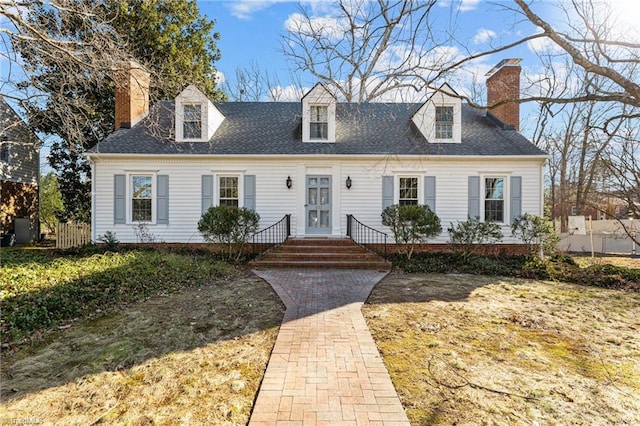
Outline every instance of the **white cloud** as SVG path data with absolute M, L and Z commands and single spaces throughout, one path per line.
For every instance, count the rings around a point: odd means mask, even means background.
M 271 6 L 278 3 L 291 3 L 291 0 L 235 0 L 227 3 L 227 4 L 232 16 L 242 20 L 247 20 L 252 18 L 254 14 Z M 299 3 L 310 4 L 312 12 L 317 13 L 326 9 L 326 5 L 330 4 L 329 0 L 303 0 Z
M 217 85 L 221 85 L 226 82 L 226 78 L 225 74 L 221 71 L 216 69 L 214 77 Z
M 612 11 L 612 15 L 616 25 L 614 25 L 612 29 L 614 34 L 622 40 L 629 40 L 636 41 L 640 33 L 640 8 L 636 0 L 610 0 L 606 2 Z
M 438 4 L 439 6 L 444 8 L 449 7 L 454 7 L 461 12 L 465 12 L 475 10 L 480 2 L 480 0 L 441 0 Z
M 251 18 L 253 14 L 268 7 L 277 2 L 277 0 L 237 0 L 228 4 L 231 14 L 231 15 L 239 19 L 246 20 Z
M 308 87 L 304 87 L 300 88 L 293 84 L 285 86 L 278 85 L 270 89 L 269 100 L 281 102 L 287 102 L 300 101 L 303 95 L 311 89 Z
M 476 34 L 473 38 L 473 43 L 476 44 L 480 44 L 487 43 L 490 39 L 495 38 L 497 34 L 493 31 L 488 29 L 482 28 L 476 33 Z
M 459 9 L 462 12 L 474 10 L 480 2 L 480 0 L 462 0 Z
M 542 37 L 534 39 L 527 41 L 527 46 L 532 53 L 551 54 L 555 54 L 562 53 L 563 49 L 550 39 L 547 37 Z
M 330 15 L 310 17 L 309 19 L 305 18 L 301 13 L 292 13 L 287 19 L 284 24 L 285 29 L 291 32 L 307 34 L 314 34 L 319 33 L 332 40 L 341 37 L 347 29 L 347 23 L 345 19 L 341 19 Z

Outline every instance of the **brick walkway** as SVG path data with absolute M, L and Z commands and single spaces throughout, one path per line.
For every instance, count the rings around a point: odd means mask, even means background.
M 271 269 L 253 271 L 259 276 L 269 282 L 285 304 L 287 309 L 249 422 L 250 426 L 267 425 L 410 425 L 362 315 L 360 309 L 375 284 L 385 276 L 385 272 L 362 270 Z

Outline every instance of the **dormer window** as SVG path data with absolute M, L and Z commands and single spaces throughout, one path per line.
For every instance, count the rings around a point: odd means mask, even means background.
M 302 97 L 302 142 L 327 143 L 336 143 L 336 98 L 322 84 L 318 83 L 308 92 Z
M 202 139 L 202 106 L 199 104 L 185 104 L 183 107 L 183 139 Z
M 454 114 L 452 106 L 436 106 L 435 111 L 436 139 L 453 139 Z
M 219 127 L 223 122 L 225 118 L 217 107 L 195 86 L 189 84 L 175 99 L 175 138 L 176 142 L 206 142 L 210 141 Z
M 449 85 L 445 83 L 413 114 L 412 120 L 424 138 L 430 143 L 461 143 L 462 139 L 462 102 L 460 97 Z
M 311 117 L 310 118 L 310 139 L 328 140 L 328 106 L 324 105 L 311 105 L 310 108 Z

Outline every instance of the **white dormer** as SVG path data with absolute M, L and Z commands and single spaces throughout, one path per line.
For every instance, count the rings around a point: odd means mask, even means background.
M 336 138 L 336 98 L 328 91 L 324 85 L 318 83 L 302 97 L 302 142 L 335 142 Z
M 420 107 L 412 117 L 412 120 L 429 143 L 461 143 L 461 108 L 462 103 L 458 94 L 449 85 L 445 83 Z
M 189 85 L 175 98 L 175 138 L 177 142 L 205 142 L 210 140 L 217 129 L 224 120 L 224 116 L 207 97 L 206 95 L 193 85 Z

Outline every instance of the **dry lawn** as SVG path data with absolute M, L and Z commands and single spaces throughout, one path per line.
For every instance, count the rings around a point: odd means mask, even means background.
M 415 274 L 391 274 L 375 288 L 363 311 L 398 392 L 413 425 L 451 424 L 462 425 L 640 425 L 640 294 L 557 283 L 463 275 Z
M 168 425 L 181 424 L 246 424 L 284 313 L 284 307 L 267 283 L 253 276 L 245 275 L 166 296 L 153 298 L 120 312 L 95 320 L 74 323 L 71 327 L 46 337 L 47 342 L 2 358 L 2 399 L 1 424 L 32 422 L 66 425 L 117 424 L 139 425 L 154 424 Z
M 640 269 L 640 257 L 631 257 L 626 255 L 616 256 L 608 255 L 610 256 L 597 256 L 593 258 L 584 255 L 582 256 L 573 256 L 574 259 L 580 267 L 587 267 L 593 265 L 597 265 L 610 264 L 616 266 L 636 269 Z

